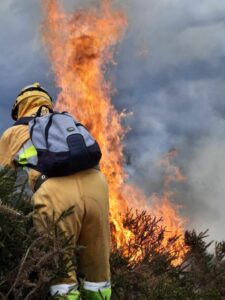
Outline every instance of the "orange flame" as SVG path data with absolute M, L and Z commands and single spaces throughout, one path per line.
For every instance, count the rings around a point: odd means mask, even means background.
M 125 115 L 117 112 L 111 102 L 112 88 L 107 67 L 111 64 L 115 64 L 113 54 L 116 46 L 124 35 L 127 25 L 126 15 L 121 11 L 113 8 L 110 0 L 101 0 L 98 8 L 82 9 L 74 13 L 65 13 L 57 0 L 43 0 L 43 6 L 46 13 L 46 17 L 42 29 L 44 42 L 47 46 L 50 59 L 55 75 L 56 84 L 61 90 L 58 96 L 56 107 L 61 110 L 67 110 L 88 127 L 101 146 L 103 157 L 100 167 L 109 181 L 111 217 L 116 232 L 115 236 L 117 247 L 123 247 L 132 237 L 132 232 L 124 228 L 121 216 L 129 207 L 144 209 L 154 213 L 158 216 L 163 216 L 164 222 L 168 229 L 168 239 L 175 233 L 183 233 L 183 223 L 177 212 L 177 208 L 170 203 L 168 194 L 164 195 L 165 200 L 159 202 L 156 195 L 154 195 L 155 203 L 152 210 L 148 205 L 146 198 L 142 191 L 135 187 L 126 183 L 127 175 L 123 167 L 124 161 L 122 140 L 126 132 L 121 125 L 121 118 Z M 183 245 L 183 237 L 178 242 Z
M 174 265 L 175 264 L 181 263 L 183 255 L 187 252 L 187 248 L 184 244 L 184 230 L 185 220 L 179 216 L 178 212 L 180 207 L 172 203 L 171 200 L 175 194 L 171 190 L 171 184 L 175 182 L 182 182 L 186 181 L 186 177 L 183 176 L 180 169 L 171 162 L 177 155 L 177 150 L 171 150 L 159 163 L 160 166 L 164 168 L 164 172 L 166 173 L 164 177 L 164 186 L 163 193 L 161 197 L 154 193 L 151 198 L 152 202 L 152 210 L 157 218 L 163 217 L 163 224 L 166 228 L 164 243 L 164 247 L 166 244 L 170 249 L 170 251 L 175 253 L 179 251 L 179 258 L 174 261 Z M 168 245 L 167 243 L 174 234 L 179 237 L 175 245 Z

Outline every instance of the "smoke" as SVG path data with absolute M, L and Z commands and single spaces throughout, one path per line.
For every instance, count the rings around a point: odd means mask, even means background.
M 117 91 L 112 100 L 118 110 L 127 109 L 134 113 L 124 121 L 124 125 L 132 127 L 125 140 L 128 169 L 130 180 L 144 189 L 147 195 L 156 192 L 160 193 L 162 188 L 163 172 L 156 163 L 160 158 L 172 148 L 178 149 L 177 162 L 188 181 L 174 186 L 177 192 L 174 201 L 183 205 L 183 212 L 190 220 L 189 226 L 201 229 L 209 228 L 213 239 L 223 239 L 222 229 L 225 224 L 223 214 L 224 202 L 225 144 L 224 140 L 225 124 L 224 120 L 225 114 L 225 72 L 224 68 L 225 56 L 225 3 L 211 0 L 199 1 L 169 0 L 120 0 L 113 3 L 123 7 L 128 14 L 129 26 L 125 40 L 119 45 L 116 57 L 118 64 L 112 70 Z M 10 124 L 9 114 L 13 100 L 19 89 L 33 81 L 41 81 L 55 97 L 56 91 L 50 66 L 40 40 L 39 29 L 42 17 L 39 0 L 30 1 L 2 0 L 0 10 L 0 44 L 1 48 L 0 67 L 1 77 L 0 88 L 1 92 L 0 127 L 1 132 Z M 98 1 L 62 0 L 61 3 L 69 10 Z
M 126 142 L 131 164 L 129 170 L 132 180 L 144 189 L 149 196 L 154 191 L 161 193 L 163 172 L 158 168 L 156 161 L 171 148 L 177 149 L 178 155 L 176 162 L 181 168 L 188 181 L 174 187 L 177 193 L 174 201 L 183 205 L 183 212 L 189 219 L 189 228 L 195 227 L 201 230 L 209 228 L 212 237 L 216 239 L 224 239 L 222 230 L 224 223 L 224 185 L 223 180 L 225 173 L 224 156 L 225 108 L 224 62 L 225 4 L 221 5 L 210 0 L 202 2 L 184 1 L 143 1 L 130 1 L 125 4 L 129 17 L 130 25 L 128 34 L 125 41 L 120 50 L 119 61 L 119 66 L 116 71 L 118 93 L 114 100 L 119 108 L 125 107 L 134 112 L 133 117 L 129 118 L 129 124 L 133 129 L 127 137 Z
M 193 159 L 188 169 L 189 181 L 191 195 L 192 208 L 190 211 L 193 222 L 191 225 L 199 229 L 209 228 L 211 236 L 215 239 L 224 239 L 224 215 L 225 205 L 224 200 L 225 190 L 224 181 L 225 159 L 225 142 L 223 136 L 224 135 L 221 131 L 221 125 L 224 129 L 224 120 L 222 124 L 218 123 L 217 127 L 215 126 L 210 134 L 198 144 L 197 144 L 193 153 Z
M 54 82 L 49 63 L 46 56 L 41 43 L 39 31 L 42 16 L 40 4 L 40 0 L 27 1 L 25 0 L 18 1 L 14 0 L 2 0 L 0 7 L 0 46 L 1 50 L 0 61 L 0 89 L 1 93 L 0 100 L 0 132 L 12 124 L 12 121 L 10 117 L 12 105 L 19 90 L 28 84 L 37 81 L 43 82 L 54 96 L 56 93 L 52 82 Z

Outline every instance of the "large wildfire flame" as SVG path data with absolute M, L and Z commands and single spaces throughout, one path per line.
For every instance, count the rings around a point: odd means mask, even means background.
M 126 132 L 121 125 L 121 119 L 124 115 L 118 113 L 112 104 L 111 99 L 113 90 L 107 68 L 111 64 L 115 64 L 113 54 L 115 47 L 124 35 L 127 25 L 126 15 L 121 11 L 113 8 L 110 0 L 101 0 L 98 8 L 82 9 L 74 13 L 65 13 L 57 0 L 43 0 L 43 5 L 46 17 L 42 27 L 43 38 L 48 51 L 55 75 L 56 84 L 61 90 L 58 96 L 56 107 L 60 110 L 67 110 L 88 127 L 101 146 L 103 157 L 101 164 L 101 169 L 108 178 L 110 194 L 110 208 L 111 220 L 114 226 L 115 236 L 114 236 L 117 247 L 124 247 L 134 235 L 128 229 L 124 228 L 121 215 L 130 207 L 146 210 L 158 217 L 163 218 L 163 224 L 167 229 L 165 242 L 175 234 L 181 235 L 176 244 L 177 249 L 182 249 L 184 244 L 183 237 L 184 223 L 178 214 L 176 206 L 171 203 L 172 194 L 169 189 L 169 182 L 174 181 L 184 181 L 183 177 L 177 168 L 171 164 L 171 159 L 176 153 L 171 152 L 161 160 L 161 165 L 165 167 L 168 175 L 165 180 L 165 191 L 161 199 L 153 193 L 151 208 L 147 203 L 146 197 L 141 190 L 134 186 L 126 183 L 127 175 L 123 167 L 124 163 L 123 146 L 122 140 Z

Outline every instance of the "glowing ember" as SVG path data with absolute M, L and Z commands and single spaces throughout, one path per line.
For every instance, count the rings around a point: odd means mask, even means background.
M 125 132 L 121 124 L 122 115 L 117 112 L 111 102 L 112 88 L 107 72 L 107 65 L 114 63 L 113 54 L 115 47 L 122 38 L 127 26 L 127 21 L 124 13 L 112 7 L 110 0 L 102 0 L 97 9 L 80 10 L 74 13 L 64 13 L 57 0 L 43 0 L 43 5 L 46 16 L 42 29 L 44 42 L 48 49 L 55 76 L 56 84 L 61 90 L 58 96 L 56 107 L 60 110 L 67 110 L 88 127 L 101 146 L 103 156 L 101 167 L 108 179 L 110 191 L 111 220 L 113 222 L 117 247 L 124 247 L 129 240 L 133 238 L 133 233 L 123 227 L 121 215 L 130 207 L 149 210 L 164 219 L 163 223 L 168 229 L 167 239 L 177 233 L 182 235 L 177 243 L 177 247 L 183 246 L 183 223 L 177 212 L 177 208 L 170 203 L 170 195 L 167 190 L 161 201 L 154 195 L 154 204 L 152 210 L 147 204 L 145 195 L 137 188 L 126 183 L 127 175 L 123 167 L 124 159 L 122 142 Z M 165 158 L 165 162 L 169 163 L 169 159 Z

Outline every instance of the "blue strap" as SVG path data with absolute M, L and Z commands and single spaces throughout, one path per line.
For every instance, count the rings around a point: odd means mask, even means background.
M 24 125 L 28 125 L 28 123 L 32 120 L 33 120 L 34 117 L 24 117 L 20 119 L 13 124 L 13 126 Z

